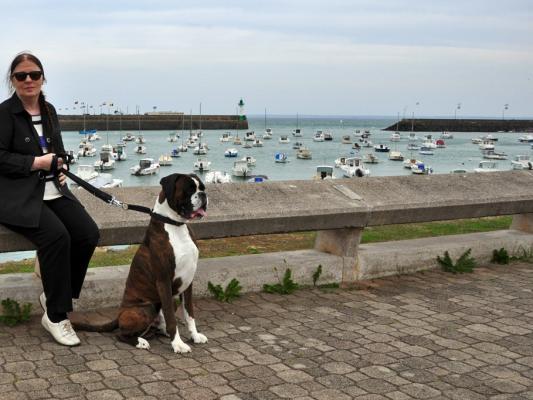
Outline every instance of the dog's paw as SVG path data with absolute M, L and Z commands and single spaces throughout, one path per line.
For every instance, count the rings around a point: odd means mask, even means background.
M 173 349 L 175 353 L 186 353 L 191 352 L 191 347 L 185 343 L 180 339 L 179 341 L 175 340 L 174 339 L 171 343 Z
M 197 344 L 207 343 L 208 340 L 206 336 L 200 333 L 195 333 L 197 334 L 192 334 L 191 336 L 194 343 Z
M 139 337 L 138 339 L 138 343 L 136 346 L 136 348 L 143 349 L 150 349 L 150 345 L 148 341 L 144 339 Z

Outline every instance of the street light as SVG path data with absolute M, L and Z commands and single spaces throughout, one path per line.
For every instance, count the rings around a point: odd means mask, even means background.
M 457 119 L 457 110 L 460 110 L 461 108 L 461 103 L 459 102 L 456 107 L 454 111 L 454 118 Z
M 506 119 L 505 118 L 505 111 L 508 110 L 509 106 L 509 104 L 508 103 L 504 104 L 504 106 L 502 112 L 502 120 Z

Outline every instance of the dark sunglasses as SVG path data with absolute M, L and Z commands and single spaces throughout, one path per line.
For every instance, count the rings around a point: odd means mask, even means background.
M 33 71 L 29 72 L 17 72 L 12 74 L 12 78 L 13 76 L 17 81 L 22 82 L 26 80 L 29 75 L 31 79 L 31 80 L 35 81 L 39 80 L 42 76 L 43 75 L 42 71 Z

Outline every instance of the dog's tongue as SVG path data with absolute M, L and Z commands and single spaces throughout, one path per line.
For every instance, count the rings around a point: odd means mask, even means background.
M 203 217 L 207 215 L 206 211 L 202 208 L 197 209 L 199 210 L 194 211 L 191 215 L 191 219 L 197 217 Z

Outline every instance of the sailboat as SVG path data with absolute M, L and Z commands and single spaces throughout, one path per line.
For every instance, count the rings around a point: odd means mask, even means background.
M 299 127 L 299 121 L 298 114 L 297 112 L 296 119 L 296 128 L 292 131 L 292 135 L 295 137 L 301 137 L 304 135 Z
M 264 140 L 268 140 L 272 139 L 273 133 L 272 129 L 271 128 L 267 128 L 267 120 L 266 107 L 265 110 L 265 114 L 264 118 L 265 132 L 262 136 L 262 137 Z

